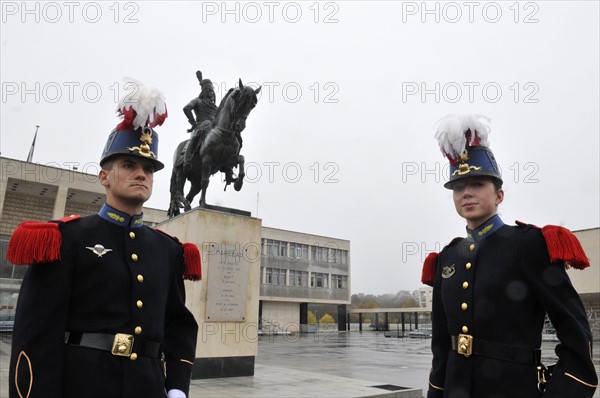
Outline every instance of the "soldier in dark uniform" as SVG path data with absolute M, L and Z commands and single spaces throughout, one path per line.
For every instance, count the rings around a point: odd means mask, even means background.
M 191 133 L 191 137 L 186 148 L 184 159 L 184 172 L 189 172 L 193 158 L 205 138 L 213 123 L 217 111 L 215 91 L 211 80 L 202 78 L 202 73 L 198 70 L 196 73 L 201 89 L 199 96 L 191 101 L 182 109 L 192 127 L 187 131 Z
M 433 287 L 432 340 L 433 363 L 429 379 L 428 398 L 569 398 L 593 397 L 598 381 L 592 359 L 592 337 L 584 307 L 565 270 L 569 267 L 584 268 L 590 265 L 576 237 L 568 230 L 555 226 L 537 227 L 517 222 L 516 226 L 505 225 L 495 211 L 503 199 L 502 180 L 496 161 L 487 143 L 488 127 L 479 118 L 471 116 L 448 116 L 439 123 L 436 135 L 443 153 L 451 160 L 450 178 L 445 187 L 452 190 L 456 210 L 467 222 L 467 238 L 456 238 L 439 253 L 432 253 L 427 257 L 423 270 L 423 282 Z M 560 342 L 555 349 L 558 359 L 551 376 L 545 371 L 540 359 L 541 335 L 546 312 L 556 329 Z
M 98 397 L 185 398 L 188 393 L 198 328 L 196 321 L 185 305 L 184 277 L 193 280 L 200 279 L 199 249 L 193 244 L 181 244 L 174 238 L 144 225 L 142 207 L 152 193 L 153 173 L 165 166 L 157 159 L 158 136 L 152 128 L 164 120 L 167 108 L 157 103 L 151 110 L 127 107 L 120 109 L 126 118 L 110 135 L 102 156 L 99 180 L 106 190 L 107 201 L 98 214 L 86 217 L 74 216 L 46 223 L 28 222 L 21 224 L 13 234 L 8 251 L 8 260 L 17 264 L 31 264 L 23 281 L 17 306 L 10 367 L 10 397 L 55 398 Z M 147 103 L 142 97 L 148 91 L 143 88 L 139 103 Z M 138 116 L 147 122 L 134 121 Z

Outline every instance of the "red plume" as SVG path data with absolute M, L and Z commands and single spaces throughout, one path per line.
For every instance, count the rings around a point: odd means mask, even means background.
M 422 283 L 433 287 L 434 282 L 435 278 L 435 275 L 439 254 L 435 252 L 430 252 L 425 260 L 422 271 L 422 277 L 421 279 Z
M 188 280 L 197 281 L 202 279 L 201 260 L 200 252 L 198 248 L 195 244 L 191 243 L 183 243 L 184 255 L 184 264 L 185 268 L 184 275 L 184 279 Z

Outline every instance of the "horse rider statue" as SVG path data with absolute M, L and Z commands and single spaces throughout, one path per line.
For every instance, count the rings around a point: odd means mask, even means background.
M 191 100 L 183 109 L 183 111 L 192 127 L 186 131 L 192 134 L 185 152 L 183 168 L 186 173 L 189 173 L 194 155 L 197 153 L 208 132 L 211 128 L 217 111 L 215 91 L 211 80 L 207 79 L 203 79 L 201 71 L 197 71 L 196 74 L 201 87 L 201 91 L 198 97 Z

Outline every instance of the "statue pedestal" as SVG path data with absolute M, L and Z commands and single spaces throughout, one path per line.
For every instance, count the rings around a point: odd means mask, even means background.
M 197 244 L 201 251 L 202 265 L 202 280 L 198 282 L 186 281 L 186 304 L 194 315 L 199 325 L 199 330 L 195 359 L 192 372 L 192 379 L 240 376 L 252 376 L 254 372 L 254 365 L 258 344 L 258 324 L 261 247 L 261 220 L 222 209 L 216 210 L 196 208 L 181 215 L 168 220 L 158 225 L 160 229 L 179 238 L 183 242 L 191 242 Z

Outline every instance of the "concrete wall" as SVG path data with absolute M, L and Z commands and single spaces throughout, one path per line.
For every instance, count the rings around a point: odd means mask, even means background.
M 300 311 L 300 307 L 298 303 L 282 302 L 266 301 L 262 300 L 262 326 L 264 331 L 269 332 L 273 332 L 282 331 L 295 333 L 300 331 L 299 323 Z
M 573 231 L 581 243 L 590 261 L 591 266 L 584 270 L 570 269 L 567 272 L 576 290 L 581 294 L 596 293 L 600 292 L 600 228 Z

